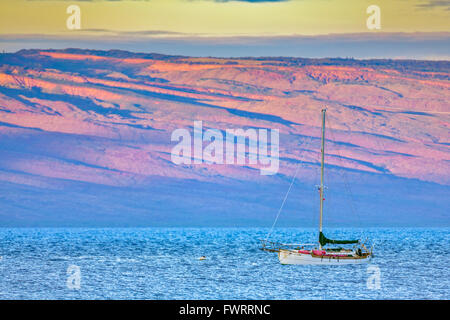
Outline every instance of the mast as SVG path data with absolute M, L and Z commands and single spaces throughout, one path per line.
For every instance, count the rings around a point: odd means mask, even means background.
M 319 189 L 320 199 L 320 209 L 319 230 L 319 238 L 320 240 L 320 235 L 322 232 L 323 216 L 323 212 L 324 190 L 324 156 L 325 152 L 324 148 L 325 144 L 325 117 L 326 109 L 322 109 L 322 127 L 321 148 L 321 181 Z M 319 248 L 321 251 L 322 247 L 319 240 Z

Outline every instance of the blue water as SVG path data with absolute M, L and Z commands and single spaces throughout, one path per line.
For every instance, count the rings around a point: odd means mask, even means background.
M 375 257 L 371 264 L 380 269 L 380 290 L 367 288 L 367 279 L 372 274 L 365 265 L 331 266 L 281 266 L 275 254 L 258 250 L 258 239 L 266 237 L 267 229 L 179 228 L 117 229 L 4 229 L 0 230 L 0 299 L 450 299 L 450 229 L 368 229 L 363 232 L 375 242 Z M 311 242 L 315 237 L 316 229 L 279 229 L 271 236 L 274 240 Z M 67 269 L 71 264 L 80 267 L 80 289 L 72 289 L 67 286 Z M 325 232 L 328 237 L 351 237 L 360 235 L 360 229 L 332 229 Z M 197 259 L 203 255 L 207 257 L 203 262 Z

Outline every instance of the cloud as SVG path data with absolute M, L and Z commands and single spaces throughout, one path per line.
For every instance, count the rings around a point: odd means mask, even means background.
M 120 31 L 107 29 L 95 28 L 89 28 L 87 29 L 82 29 L 78 30 L 79 33 L 94 34 L 102 33 L 103 34 L 122 36 L 137 36 L 144 37 L 149 36 L 147 37 L 160 36 L 174 36 L 193 35 L 180 32 L 169 31 L 163 30 L 154 30 L 132 31 Z
M 423 3 L 417 4 L 417 7 L 424 9 L 439 8 L 443 8 L 448 11 L 450 10 L 450 1 L 448 0 L 427 0 L 427 1 Z

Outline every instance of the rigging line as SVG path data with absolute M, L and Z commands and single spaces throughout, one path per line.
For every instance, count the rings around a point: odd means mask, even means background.
M 378 151 L 377 154 L 382 157 L 381 160 L 382 162 L 378 163 L 379 166 L 383 168 L 383 167 L 388 171 L 387 174 L 391 174 L 388 168 L 388 162 L 384 162 L 384 156 L 388 150 L 386 148 L 386 144 L 384 143 L 384 139 L 383 137 L 377 138 L 375 136 L 373 140 L 375 145 L 376 146 L 372 147 L 376 151 L 374 152 Z M 370 145 L 370 141 L 369 137 L 366 137 L 366 138 L 368 142 L 368 148 L 371 148 Z M 379 196 L 383 193 L 381 193 L 381 188 L 379 188 L 378 196 Z M 381 112 L 389 112 L 391 111 L 385 110 L 378 110 Z M 386 109 L 399 109 L 401 108 L 397 108 L 389 107 Z M 416 112 L 420 112 L 422 111 L 414 110 Z M 372 125 L 374 121 L 375 122 L 373 118 L 372 120 Z M 386 135 L 389 136 L 388 132 Z M 434 113 L 438 113 L 440 112 L 436 112 Z M 377 118 L 377 116 L 374 117 Z M 394 189 L 397 190 L 397 188 Z
M 272 233 L 275 226 L 286 201 L 296 177 L 302 161 L 302 157 L 297 164 L 296 170 L 292 180 L 286 194 L 282 203 L 279 209 L 275 220 L 271 227 L 269 232 L 265 240 L 266 244 L 269 238 Z M 308 142 L 307 143 L 303 142 L 303 148 L 306 152 L 312 142 L 313 138 L 311 135 Z
M 278 211 L 275 221 L 274 221 L 270 230 L 265 240 L 265 242 L 266 244 L 275 226 L 286 201 L 291 189 L 297 175 L 298 171 L 300 167 L 300 163 L 298 163 L 297 166 L 296 170 L 289 187 L 281 205 Z

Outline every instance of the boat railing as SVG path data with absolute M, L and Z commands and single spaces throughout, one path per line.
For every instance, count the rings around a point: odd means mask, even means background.
M 285 244 L 285 243 L 269 241 L 260 239 L 261 244 L 261 248 L 260 249 L 264 251 L 274 252 L 278 252 L 282 249 L 286 249 L 297 250 L 303 249 L 307 247 L 317 246 L 317 244 L 310 243 L 306 243 L 300 244 L 302 243 L 294 244 Z

